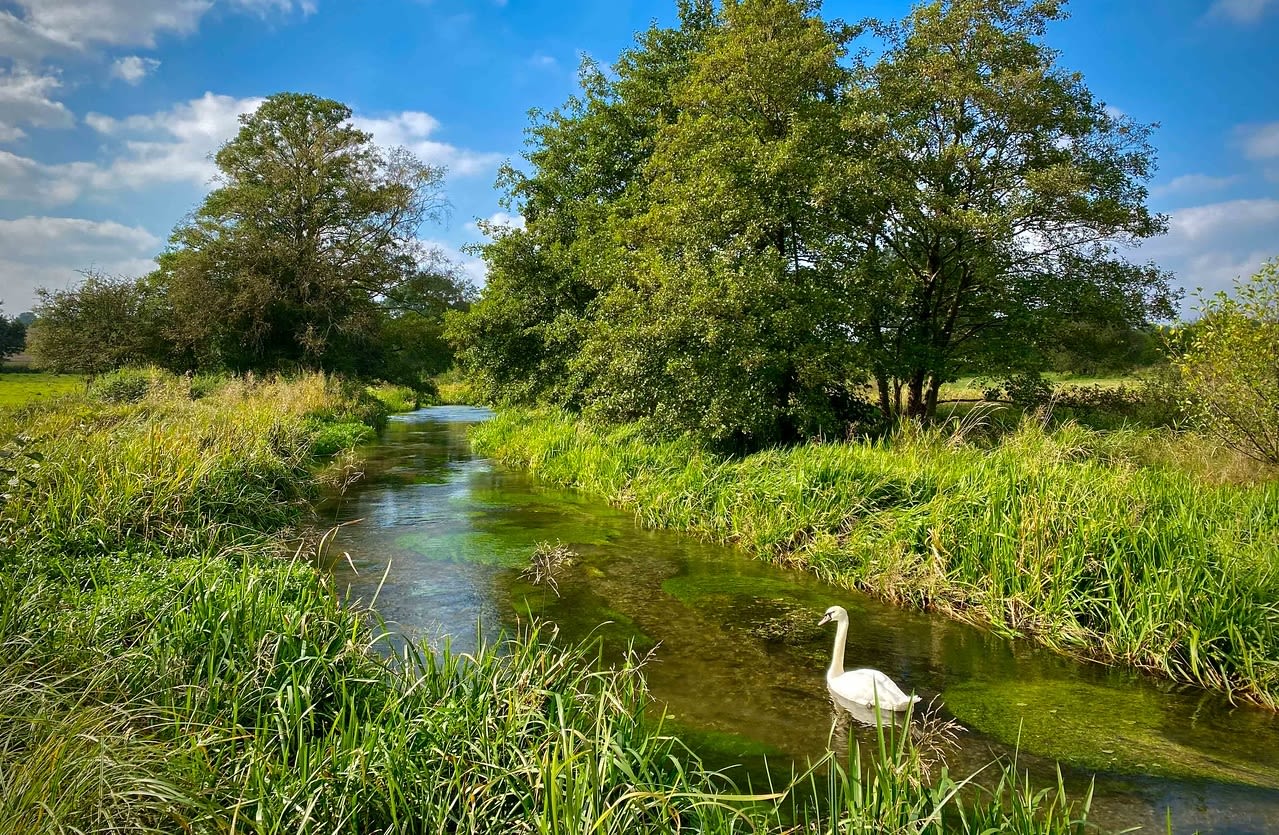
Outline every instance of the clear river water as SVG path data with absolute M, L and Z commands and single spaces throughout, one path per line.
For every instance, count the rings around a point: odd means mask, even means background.
M 676 730 L 708 763 L 758 787 L 768 768 L 781 780 L 852 733 L 870 741 L 874 731 L 837 719 L 824 684 L 834 628 L 816 626 L 822 612 L 833 603 L 846 607 L 851 621 L 846 666 L 875 666 L 964 726 L 958 750 L 946 758 L 953 775 L 964 776 L 1001 755 L 1011 757 L 1041 785 L 1055 785 L 1058 761 L 1072 798 L 1081 799 L 1094 786 L 1091 819 L 1109 831 L 1139 826 L 1146 832 L 1163 832 L 1169 811 L 1175 832 L 1279 833 L 1279 717 L 1261 709 L 1234 705 L 1215 694 L 1121 670 L 1080 663 L 937 616 L 908 611 L 686 534 L 641 528 L 632 514 L 593 497 L 540 484 L 528 475 L 474 455 L 466 438 L 467 427 L 490 416 L 486 409 L 438 406 L 393 418 L 383 436 L 362 449 L 367 477 L 321 507 L 321 523 L 344 523 L 329 554 L 339 590 L 369 603 L 401 634 L 466 650 L 515 630 L 532 616 L 552 621 L 564 640 L 601 639 L 605 658 L 622 656 L 628 646 L 653 651 L 645 676 Z M 558 591 L 520 579 L 538 542 L 562 543 L 578 555 L 558 577 Z

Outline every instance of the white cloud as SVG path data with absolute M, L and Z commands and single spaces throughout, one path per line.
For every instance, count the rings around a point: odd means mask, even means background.
M 405 112 L 382 118 L 356 117 L 352 120 L 358 128 L 372 134 L 378 145 L 403 146 L 428 163 L 446 167 L 450 174 L 463 177 L 479 174 L 494 169 L 504 158 L 502 154 L 472 151 L 430 139 L 440 126 L 438 120 L 426 113 L 414 111 Z
M 0 9 L 0 54 L 20 60 L 36 61 L 50 54 L 83 50 L 94 45 L 155 47 L 157 36 L 164 34 L 185 35 L 195 31 L 202 17 L 215 5 L 216 0 L 15 0 L 12 11 Z M 234 10 L 259 14 L 300 12 L 306 15 L 316 9 L 312 0 L 226 0 L 225 5 Z
M 422 243 L 445 259 L 459 267 L 464 277 L 472 284 L 477 287 L 481 287 L 485 284 L 487 275 L 487 266 L 483 260 L 467 253 L 450 244 L 435 240 L 423 239 Z
M 153 257 L 160 247 L 161 240 L 144 229 L 110 221 L 100 222 L 76 218 L 31 216 L 12 220 L 0 220 L 0 297 L 6 313 L 11 315 L 30 308 L 34 302 L 36 287 L 62 289 L 80 281 L 78 270 L 93 268 L 109 274 L 140 275 L 154 268 Z
M 503 211 L 498 211 L 482 221 L 494 229 L 517 229 L 522 230 L 526 228 L 525 218 L 519 214 L 513 215 Z M 473 221 L 467 223 L 465 227 L 468 231 L 481 232 L 480 225 Z
M 1268 159 L 1279 158 L 1279 122 L 1272 122 L 1267 124 L 1241 126 L 1235 130 L 1243 144 L 1245 155 L 1252 159 Z
M 1234 278 L 1252 274 L 1266 258 L 1274 257 L 1279 240 L 1279 199 L 1263 198 L 1246 200 L 1234 200 L 1179 209 L 1171 213 L 1168 234 L 1145 244 L 1136 253 L 1141 260 L 1153 260 L 1176 273 L 1177 284 L 1189 290 L 1201 288 L 1210 293 L 1229 288 Z
M 118 118 L 90 112 L 83 121 L 106 141 L 106 150 L 115 155 L 104 162 L 79 162 L 48 164 L 0 150 L 0 199 L 21 200 L 40 205 L 57 205 L 119 189 L 144 190 L 157 184 L 184 183 L 205 188 L 217 173 L 212 154 L 239 130 L 239 115 L 253 112 L 264 100 L 217 95 L 210 93 L 159 112 Z M 447 166 L 452 174 L 467 176 L 490 170 L 500 162 L 502 155 L 476 152 L 426 138 L 439 128 L 439 122 L 427 113 L 410 111 L 379 119 L 355 118 L 355 123 L 384 145 L 404 145 L 429 163 Z
M 1274 4 L 1277 0 L 1215 0 L 1208 12 L 1208 16 L 1223 17 L 1236 22 L 1249 23 L 1260 20 Z
M 18 70 L 7 72 L 0 70 L 0 141 L 10 141 L 26 135 L 18 125 L 23 124 L 37 127 L 64 128 L 74 126 L 74 116 L 62 103 L 52 100 L 51 93 L 61 86 L 58 77 L 50 75 L 37 75 L 27 71 Z
M 535 68 L 548 70 L 558 68 L 558 62 L 556 58 L 541 52 L 537 52 L 528 59 L 528 65 Z
M 128 84 L 135 85 L 160 66 L 160 62 L 155 59 L 133 55 L 120 58 L 113 62 L 111 69 L 112 76 L 123 80 Z
M 86 123 L 103 136 L 123 140 L 123 153 L 97 171 L 92 179 L 92 185 L 99 188 L 125 188 L 140 189 L 157 182 L 186 182 L 199 186 L 207 185 L 217 172 L 210 155 L 238 132 L 240 114 L 253 112 L 263 101 L 259 98 L 237 98 L 206 93 L 201 97 L 153 114 L 131 116 L 119 119 L 92 113 L 85 117 Z
M 1164 196 L 1189 193 L 1196 194 L 1223 189 L 1238 182 L 1241 178 L 1237 176 L 1215 176 L 1200 174 L 1185 174 L 1177 177 L 1167 183 L 1152 187 L 1152 194 Z

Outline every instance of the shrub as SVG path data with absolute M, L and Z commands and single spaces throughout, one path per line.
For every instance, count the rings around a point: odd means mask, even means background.
M 157 383 L 157 372 L 151 369 L 135 368 L 124 368 L 102 376 L 96 379 L 90 387 L 90 395 L 99 402 L 116 404 L 140 402 Z
M 1186 348 L 1176 362 L 1185 384 L 1186 405 L 1209 432 L 1234 449 L 1259 461 L 1279 465 L 1279 258 L 1269 261 L 1247 281 L 1235 281 L 1234 297 L 1222 292 L 1202 302 L 1202 318 L 1188 336 Z

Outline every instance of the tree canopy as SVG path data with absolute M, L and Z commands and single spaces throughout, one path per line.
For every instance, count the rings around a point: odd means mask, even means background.
M 95 372 L 142 360 L 172 367 L 266 371 L 318 368 L 419 386 L 452 363 L 452 350 L 442 337 L 444 312 L 468 306 L 471 291 L 453 264 L 419 237 L 422 225 L 441 220 L 447 208 L 442 189 L 444 169 L 424 163 L 404 148 L 381 148 L 353 125 L 349 108 L 338 102 L 305 94 L 283 93 L 268 97 L 255 112 L 240 117 L 240 131 L 217 152 L 218 184 L 193 214 L 176 227 L 154 273 L 139 280 L 117 280 L 93 275 L 78 289 L 43 294 L 33 343 L 38 362 L 54 368 Z
M 476 306 L 451 324 L 451 335 L 486 395 L 503 402 L 549 401 L 613 419 L 648 420 L 661 428 L 739 447 L 840 430 L 872 401 L 886 417 L 933 415 L 941 383 L 963 374 L 1006 375 L 1043 368 L 1066 332 L 1130 331 L 1171 312 L 1167 275 L 1120 258 L 1121 248 L 1164 231 L 1165 220 L 1147 209 L 1145 183 L 1155 165 L 1147 127 L 1111 114 L 1043 41 L 1046 26 L 1064 15 L 1056 0 L 946 0 L 923 4 L 897 23 L 824 21 L 813 0 L 727 0 L 716 10 L 710 3 L 682 2 L 678 27 L 648 29 L 608 74 L 588 62 L 582 69 L 582 93 L 531 127 L 526 171 L 505 170 L 508 207 L 524 214 L 525 228 L 505 231 L 483 248 L 491 277 Z

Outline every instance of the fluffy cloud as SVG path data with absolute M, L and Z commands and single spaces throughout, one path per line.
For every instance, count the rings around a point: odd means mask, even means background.
M 495 230 L 516 229 L 522 230 L 526 228 L 525 218 L 519 214 L 513 215 L 503 211 L 498 211 L 482 221 Z M 481 232 L 479 223 L 473 221 L 467 223 L 465 227 L 469 232 Z
M 133 55 L 120 58 L 113 62 L 111 69 L 111 75 L 122 80 L 131 85 L 135 85 L 160 66 L 160 61 L 153 59 Z
M 122 188 L 141 189 L 153 183 L 187 182 L 197 186 L 206 186 L 217 172 L 210 155 L 239 130 L 239 115 L 253 112 L 263 101 L 259 98 L 237 98 L 206 93 L 202 97 L 179 104 L 165 111 L 119 119 L 92 113 L 85 118 L 86 123 L 101 135 L 122 142 L 122 153 L 95 172 L 90 184 L 98 188 Z
M 1276 0 L 1216 0 L 1208 11 L 1209 16 L 1222 17 L 1241 23 L 1250 23 L 1261 19 L 1269 9 L 1274 7 Z
M 162 242 L 146 230 L 109 221 L 101 222 L 76 218 L 31 216 L 12 220 L 0 220 L 0 299 L 5 314 L 14 314 L 30 308 L 34 301 L 36 287 L 59 289 L 75 284 L 80 278 L 76 270 L 92 268 L 110 274 L 139 275 L 154 268 L 153 257 Z
M 16 0 L 12 10 L 0 10 L 0 53 L 19 60 L 36 61 L 48 55 L 82 50 L 94 45 L 115 46 L 155 46 L 157 36 L 164 34 L 187 35 L 197 28 L 202 17 L 215 5 L 215 0 Z M 312 0 L 224 0 L 229 9 L 260 14 L 299 11 L 305 15 L 315 10 Z
M 50 75 L 38 75 L 25 71 L 4 72 L 0 69 L 0 141 L 10 141 L 25 136 L 19 125 L 56 128 L 72 127 L 75 121 L 73 115 L 63 104 L 52 99 L 50 94 L 60 86 L 58 77 Z
M 1182 194 L 1199 194 L 1223 189 L 1240 181 L 1239 176 L 1213 176 L 1201 174 L 1185 174 L 1177 177 L 1167 183 L 1152 187 L 1152 193 L 1158 196 L 1168 196 Z
M 1252 274 L 1265 259 L 1276 255 L 1275 247 L 1279 237 L 1279 199 L 1234 200 L 1185 208 L 1171 212 L 1168 234 L 1145 244 L 1136 254 L 1142 259 L 1150 259 L 1177 273 L 1177 284 L 1189 290 L 1201 288 L 1210 293 L 1229 288 L 1235 278 Z
M 440 126 L 438 120 L 428 114 L 414 111 L 408 111 L 383 118 L 355 117 L 353 121 L 360 129 L 371 133 L 378 145 L 403 146 L 428 163 L 446 167 L 451 175 L 464 177 L 483 173 L 493 169 L 504 159 L 501 154 L 472 151 L 430 139 Z
M 1240 126 L 1236 131 L 1242 143 L 1245 154 L 1252 159 L 1272 159 L 1279 158 L 1279 121 L 1264 124 Z

